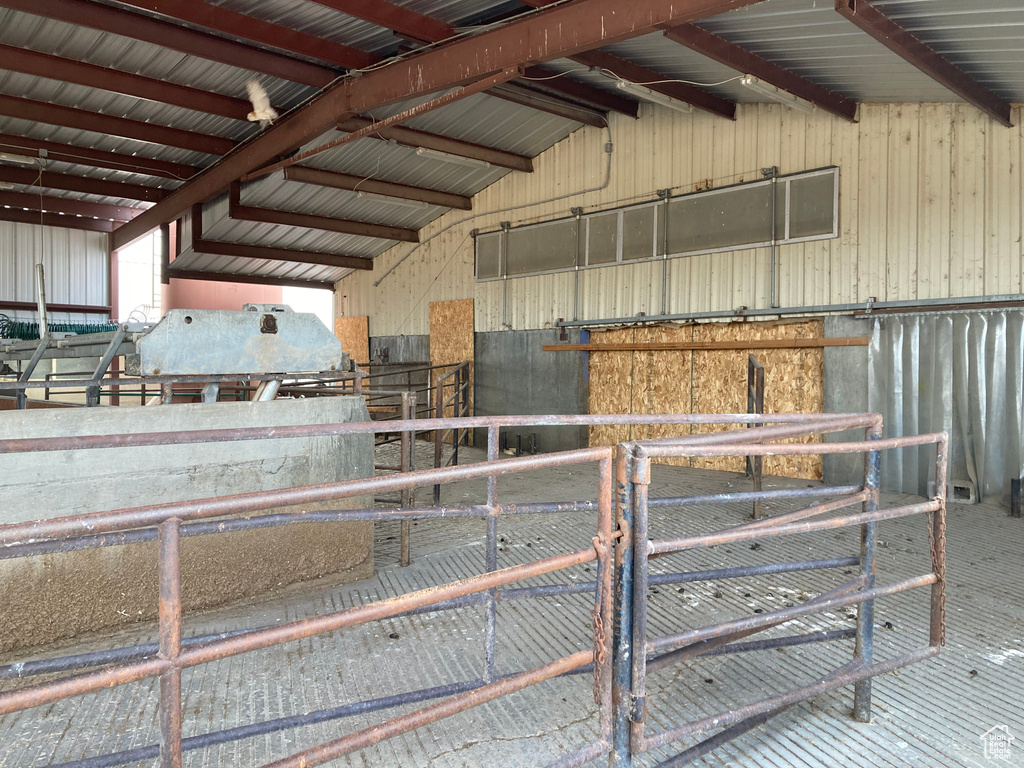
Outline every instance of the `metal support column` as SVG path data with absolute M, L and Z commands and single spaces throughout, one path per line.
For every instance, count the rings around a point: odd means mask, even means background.
M 612 699 L 613 703 L 613 748 L 611 762 L 612 768 L 630 768 L 632 761 L 630 742 L 629 698 L 632 690 L 632 679 L 633 575 L 633 530 L 634 524 L 633 493 L 633 460 L 626 447 L 622 443 L 616 447 L 614 498 L 618 542 L 614 549 L 614 606 Z
M 857 615 L 855 658 L 866 666 L 873 661 L 874 599 L 869 599 L 859 604 Z M 863 589 L 872 589 L 875 583 L 876 522 L 870 522 L 861 526 L 860 572 L 865 581 Z M 865 453 L 864 489 L 870 494 L 862 504 L 862 512 L 869 513 L 878 510 L 881 461 L 881 451 L 875 450 Z M 853 718 L 859 722 L 871 722 L 871 678 L 867 678 L 855 684 Z M 866 439 L 871 440 L 881 439 L 881 427 L 872 427 L 866 431 Z
M 182 768 L 182 698 L 180 657 L 182 648 L 181 625 L 180 519 L 172 518 L 160 524 L 158 532 L 159 562 L 159 657 L 171 663 L 171 667 L 161 673 L 159 687 L 160 709 L 160 768 Z
M 403 474 L 412 471 L 414 463 L 415 437 L 415 431 L 401 431 L 400 453 L 400 467 Z M 401 530 L 400 537 L 400 565 L 404 567 L 410 565 L 411 559 L 410 537 L 411 533 L 411 520 L 403 519 L 400 523 Z M 401 419 L 406 420 L 414 420 L 416 410 L 416 394 L 407 391 L 401 393 Z M 414 503 L 414 490 L 406 488 L 401 491 L 400 502 L 402 508 L 410 508 Z
M 747 399 L 747 414 L 764 414 L 765 371 L 763 367 L 755 355 L 751 354 L 748 357 Z M 753 478 L 753 492 L 760 492 L 762 487 L 763 455 L 747 456 L 746 469 L 747 475 Z M 752 519 L 761 519 L 761 499 L 756 499 L 753 503 Z M 749 424 L 747 428 L 754 428 L 756 424 Z
M 487 572 L 497 571 L 498 536 L 498 511 L 497 475 L 489 475 L 488 480 L 487 503 L 488 509 L 486 543 Z M 496 615 L 498 594 L 496 589 L 488 590 L 485 635 L 485 671 L 484 678 L 486 682 L 492 682 L 495 678 Z M 488 429 L 488 462 L 498 461 L 498 428 L 491 425 Z

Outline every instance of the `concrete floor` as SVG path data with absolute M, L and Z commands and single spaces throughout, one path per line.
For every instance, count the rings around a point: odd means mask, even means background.
M 696 763 L 703 766 L 902 767 L 1024 765 L 1024 603 L 1020 596 L 1024 558 L 1024 523 L 989 505 L 950 505 L 948 535 L 948 643 L 940 657 L 875 682 L 874 722 L 860 725 L 848 717 L 853 691 L 842 690 L 796 707 Z M 483 609 L 474 608 L 389 620 L 229 659 L 185 672 L 185 736 L 395 693 L 480 677 L 483 667 Z M 335 766 L 539 766 L 570 752 L 596 738 L 596 714 L 589 675 L 551 681 L 335 761 Z M 356 584 L 306 583 L 266 599 L 185 617 L 186 636 L 298 619 L 478 573 L 484 565 L 484 523 L 472 520 L 436 520 L 413 524 L 413 566 L 398 567 L 398 523 L 377 524 L 377 575 Z M 44 766 L 155 743 L 157 732 L 157 684 L 153 679 L 0 718 L 0 767 Z M 698 660 L 649 676 L 649 729 L 654 730 L 806 683 L 851 658 L 852 640 L 837 643 Z M 652 635 L 698 626 L 798 601 L 850 577 L 830 572 L 652 588 L 649 605 Z M 513 672 L 588 647 L 590 598 L 584 595 L 504 604 L 498 614 L 498 672 Z M 411 706 L 372 715 L 356 716 L 186 753 L 186 766 L 255 766 L 416 708 Z M 858 533 L 845 530 L 765 541 L 757 551 L 744 544 L 680 554 L 657 562 L 656 570 L 681 570 L 855 554 Z M 592 515 L 503 518 L 499 568 L 590 544 Z M 925 643 L 928 597 L 926 590 L 880 601 L 877 609 L 876 658 L 884 658 Z M 879 583 L 928 571 L 928 543 L 923 517 L 880 524 Z M 499 490 L 502 501 L 594 498 L 596 471 L 575 466 L 501 478 Z M 658 512 L 651 520 L 651 537 L 716 530 L 743 521 L 747 505 Z M 651 496 L 700 493 L 747 487 L 748 481 L 733 474 L 655 466 Z M 156 627 L 142 623 L 130 629 L 39 651 L 38 657 L 152 641 Z M 981 733 L 1004 724 L 1017 739 L 1010 760 L 987 760 L 982 751 Z M 782 634 L 853 626 L 846 610 L 790 623 Z M 482 501 L 483 480 L 445 487 L 444 501 Z M 587 566 L 531 581 L 552 583 L 593 578 Z M 645 756 L 644 765 L 653 765 L 687 745 Z M 767 480 L 766 487 L 791 487 L 797 480 Z M 908 498 L 887 494 L 886 506 Z

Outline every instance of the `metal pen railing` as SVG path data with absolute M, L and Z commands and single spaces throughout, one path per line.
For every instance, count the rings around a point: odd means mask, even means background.
M 686 765 L 802 701 L 853 684 L 855 688 L 853 717 L 868 723 L 871 710 L 871 679 L 937 655 L 944 640 L 945 531 L 945 477 L 947 469 L 948 436 L 944 433 L 881 439 L 881 417 L 868 415 L 837 423 L 810 417 L 805 425 L 766 426 L 733 432 L 623 444 L 616 449 L 617 523 L 624 546 L 616 550 L 616 601 L 615 700 L 629 703 L 616 709 L 613 765 L 619 768 L 633 767 L 641 754 L 708 731 L 724 729 L 658 765 L 662 768 Z M 688 457 L 831 454 L 864 453 L 866 462 L 863 486 L 826 489 L 839 498 L 714 532 L 652 541 L 649 536 L 649 516 L 651 509 L 678 506 L 674 500 L 648 498 L 653 460 Z M 810 684 L 648 734 L 646 675 L 698 657 L 836 641 L 854 638 L 854 659 Z M 709 581 L 797 571 L 822 571 L 857 567 L 860 575 L 801 604 L 651 638 L 648 634 L 647 607 L 649 585 L 691 581 Z M 650 561 L 675 554 L 730 543 L 837 530 L 848 527 L 860 529 L 860 552 L 855 556 L 681 573 L 650 575 Z M 924 586 L 932 587 L 928 646 L 879 662 L 873 661 L 874 601 Z M 875 550 L 878 522 L 926 514 L 932 572 L 881 586 L 875 584 Z M 936 498 L 923 502 L 879 510 L 880 451 L 935 444 Z M 857 605 L 857 628 L 778 637 L 743 644 L 736 641 L 802 617 Z M 699 499 L 701 504 L 777 499 L 820 499 L 822 488 L 723 494 Z M 809 437 L 855 428 L 865 428 L 864 442 L 826 443 L 781 443 L 777 440 Z M 861 511 L 823 517 L 854 505 Z
M 0 440 L 0 453 L 95 449 L 373 433 L 386 429 L 407 433 L 486 429 L 488 461 L 319 485 L 141 507 L 0 526 L 0 558 L 24 557 L 157 540 L 159 567 L 159 642 L 1 666 L 0 680 L 78 671 L 73 675 L 0 693 L 0 715 L 151 677 L 160 678 L 160 743 L 64 764 L 65 768 L 97 768 L 159 757 L 163 768 L 180 767 L 183 752 L 272 732 L 415 703 L 442 700 L 278 760 L 269 766 L 314 766 L 549 679 L 593 671 L 599 737 L 552 765 L 579 766 L 610 752 L 615 767 L 633 766 L 644 752 L 708 730 L 724 729 L 662 765 L 684 765 L 804 699 L 853 684 L 855 717 L 870 716 L 871 678 L 937 655 L 944 633 L 946 435 L 881 439 L 881 418 L 875 414 L 835 415 L 666 414 L 661 415 L 454 417 L 376 422 Z M 475 517 L 486 521 L 486 565 L 482 574 L 297 621 L 193 638 L 183 637 L 180 559 L 181 538 L 287 525 L 352 520 L 408 520 Z M 182 669 L 376 620 L 472 606 L 484 607 L 484 676 L 182 738 Z M 645 731 L 647 706 L 646 675 L 686 659 L 831 641 L 854 637 L 854 660 L 811 684 L 654 733 Z M 647 586 L 857 567 L 860 575 L 797 606 L 648 638 Z M 812 454 L 865 453 L 865 479 L 861 486 L 757 490 L 701 495 L 649 498 L 652 464 L 660 458 Z M 506 676 L 496 671 L 497 615 L 501 602 L 593 593 L 591 647 Z M 686 551 L 727 543 L 834 530 L 858 526 L 862 545 L 856 556 L 652 574 L 650 562 Z M 768 424 L 772 425 L 499 460 L 501 427 L 625 424 Z M 498 526 L 503 515 L 596 513 L 592 546 L 498 569 Z M 928 647 L 882 661 L 873 660 L 873 601 L 922 586 L 932 587 Z M 712 533 L 649 539 L 649 512 L 697 505 L 808 499 L 810 506 Z M 878 522 L 927 514 L 932 572 L 879 587 L 874 581 L 874 549 Z M 878 509 L 880 451 L 935 443 L 938 497 L 921 503 Z M 370 508 L 258 514 L 266 510 L 475 479 L 487 479 L 486 503 L 425 507 Z M 498 478 L 523 472 L 586 464 L 597 465 L 596 499 L 518 504 L 499 503 Z M 737 643 L 754 634 L 808 614 L 857 604 L 857 627 Z M 596 561 L 596 581 L 513 587 L 515 582 Z M 863 428 L 865 441 L 841 443 L 783 443 L 779 441 Z M 859 513 L 833 515 L 857 504 Z

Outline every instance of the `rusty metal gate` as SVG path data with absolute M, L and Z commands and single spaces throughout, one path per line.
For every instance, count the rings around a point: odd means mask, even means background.
M 948 440 L 945 433 L 881 439 L 881 417 L 870 414 L 853 416 L 814 416 L 799 424 L 771 426 L 619 445 L 616 457 L 616 520 L 620 535 L 616 552 L 614 680 L 615 719 L 613 767 L 624 768 L 645 752 L 712 731 L 718 732 L 657 765 L 664 768 L 686 765 L 802 701 L 850 685 L 855 685 L 853 716 L 862 723 L 871 720 L 871 678 L 935 656 L 944 640 L 945 485 Z M 855 638 L 854 657 L 849 663 L 824 673 L 816 682 L 651 733 L 647 729 L 647 675 L 691 659 Z M 649 498 L 653 461 L 689 457 L 811 454 L 865 454 L 864 481 L 860 486 L 767 490 L 678 498 Z M 706 626 L 682 627 L 670 634 L 649 637 L 647 613 L 649 586 L 745 578 L 770 574 L 857 568 L 859 575 L 799 604 Z M 674 554 L 736 542 L 756 542 L 769 538 L 835 530 L 853 525 L 861 529 L 860 549 L 846 557 L 699 571 L 651 573 L 651 563 Z M 880 661 L 873 661 L 874 600 L 928 585 L 931 589 L 929 644 L 924 648 Z M 677 513 L 686 506 L 772 500 L 804 500 L 812 505 L 766 518 L 754 520 L 714 532 L 653 540 L 648 536 L 651 511 Z M 884 585 L 875 584 L 875 553 L 878 522 L 925 514 L 932 572 Z M 936 497 L 925 502 L 880 509 L 878 489 L 881 451 L 935 445 Z M 849 606 L 858 606 L 856 629 L 823 631 L 745 642 L 736 642 L 798 618 Z M 783 440 L 803 441 L 850 429 L 864 429 L 865 440 L 852 442 L 777 442 Z M 860 509 L 854 513 L 831 514 L 852 506 Z
M 85 449 L 401 431 L 487 429 L 486 462 L 319 485 L 149 506 L 0 526 L 0 558 L 23 557 L 156 539 L 159 557 L 159 642 L 2 666 L 0 680 L 71 672 L 75 674 L 0 692 L 0 715 L 148 678 L 159 677 L 160 743 L 62 764 L 90 768 L 157 759 L 164 768 L 182 766 L 183 753 L 226 742 L 370 712 L 431 701 L 420 708 L 279 759 L 268 766 L 315 766 L 544 681 L 575 674 L 593 674 L 599 737 L 551 765 L 565 768 L 607 758 L 616 766 L 630 766 L 644 751 L 701 731 L 726 729 L 665 764 L 681 765 L 800 700 L 853 683 L 857 685 L 857 715 L 866 718 L 870 705 L 870 678 L 936 654 L 942 637 L 944 482 L 937 482 L 939 497 L 921 504 L 878 511 L 877 475 L 879 450 L 936 443 L 938 479 L 945 475 L 945 435 L 881 440 L 878 416 L 684 415 L 644 416 L 551 416 L 483 417 L 119 435 L 0 440 L 0 453 Z M 435 517 L 474 517 L 486 520 L 486 570 L 481 574 L 305 619 L 208 636 L 182 638 L 180 539 L 248 529 L 347 520 L 405 520 Z M 483 677 L 182 738 L 182 670 L 214 661 L 391 617 L 471 606 L 484 608 Z M 706 653 L 831 640 L 834 636 L 785 638 L 749 643 L 733 642 L 812 611 L 859 604 L 856 659 L 810 686 L 654 734 L 645 733 L 645 675 L 671 663 Z M 859 577 L 795 608 L 649 639 L 646 630 L 647 585 L 847 566 L 859 567 Z M 668 456 L 755 455 L 799 453 L 866 452 L 864 486 L 790 491 L 762 490 L 711 497 L 647 498 L 652 460 Z M 498 607 L 508 601 L 588 592 L 594 594 L 589 648 L 510 674 L 495 672 Z M 862 526 L 862 551 L 847 558 L 705 572 L 650 574 L 650 561 L 683 550 L 720 543 L 825 530 L 851 525 Z M 624 424 L 768 425 L 762 426 L 499 461 L 499 432 L 505 426 Z M 836 494 L 839 499 L 708 535 L 648 541 L 648 511 L 713 502 L 813 499 Z M 505 515 L 538 514 L 553 516 L 573 512 L 593 513 L 592 545 L 506 568 L 497 568 L 499 520 Z M 931 646 L 885 662 L 872 662 L 872 608 L 874 599 L 925 584 L 932 586 Z M 930 515 L 933 573 L 881 588 L 873 583 L 875 527 L 877 521 L 918 513 Z M 262 510 L 400 491 L 473 479 L 487 480 L 487 503 L 422 507 L 374 508 L 259 514 Z M 499 502 L 499 478 L 552 466 L 597 465 L 594 499 L 517 504 Z M 595 562 L 595 581 L 512 587 L 513 583 Z M 866 428 L 869 441 L 853 443 L 778 443 L 851 428 Z M 861 513 L 809 520 L 853 504 L 863 505 Z

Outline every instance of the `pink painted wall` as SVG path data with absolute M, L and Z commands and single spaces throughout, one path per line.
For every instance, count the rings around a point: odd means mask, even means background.
M 282 303 L 283 291 L 281 287 L 224 282 L 199 281 L 174 279 L 162 288 L 162 312 L 172 309 L 217 309 L 240 310 L 245 303 L 262 303 L 267 304 Z

